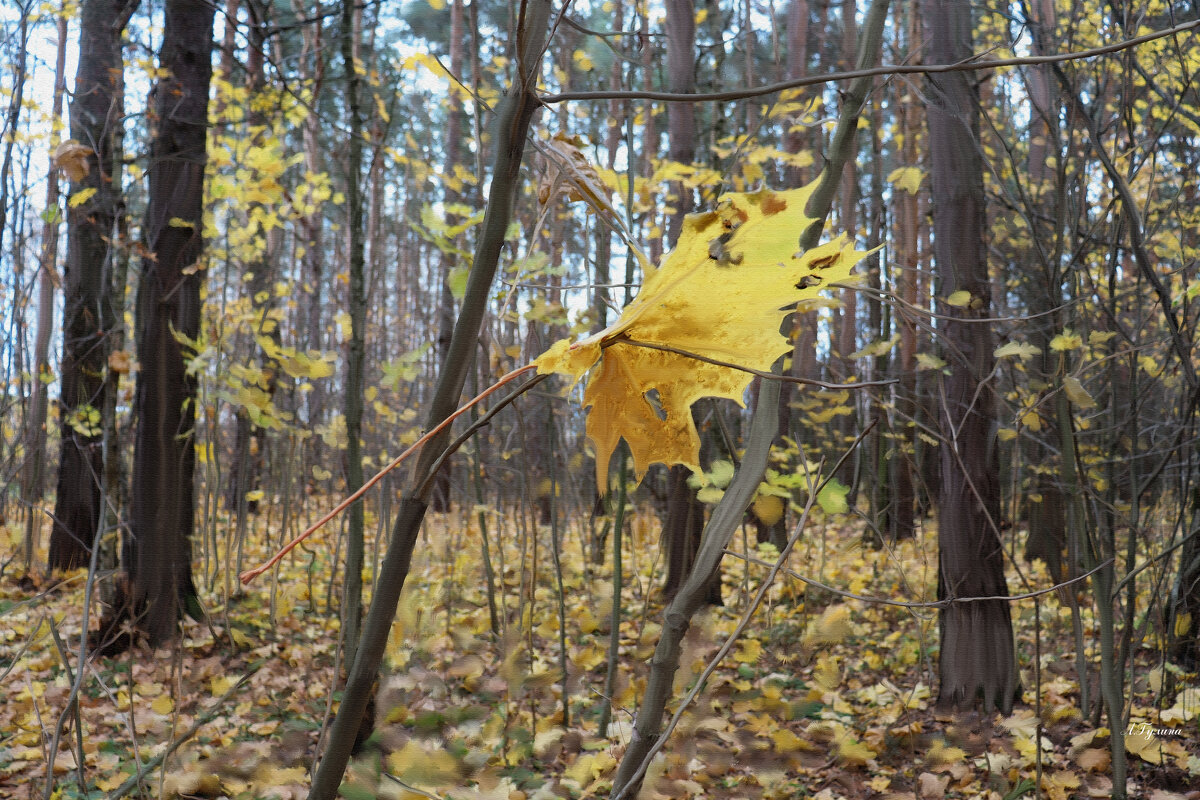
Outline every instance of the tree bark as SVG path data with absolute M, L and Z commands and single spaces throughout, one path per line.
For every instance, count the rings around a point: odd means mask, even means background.
M 203 0 L 167 0 L 159 66 L 168 72 L 153 90 L 152 123 L 156 129 L 151 149 L 150 185 L 145 230 L 149 255 L 144 261 L 138 296 L 136 341 L 140 364 L 135 399 L 137 426 L 134 452 L 131 535 L 123 545 L 123 563 L 130 577 L 137 626 L 155 646 L 173 639 L 181 611 L 199 613 L 191 567 L 191 541 L 194 511 L 194 435 L 196 378 L 189 374 L 182 338 L 196 339 L 199 333 L 201 272 L 197 267 L 202 254 L 202 206 L 214 7 Z
M 49 380 L 52 375 L 49 362 L 49 349 L 53 324 L 58 252 L 59 206 L 60 202 L 59 171 L 52 156 L 47 178 L 46 209 L 42 232 L 42 249 L 38 280 L 37 324 L 33 362 L 32 400 L 26 424 L 26 464 L 22 480 L 22 502 L 26 509 L 26 527 L 24 563 L 26 573 L 31 572 L 38 545 L 41 520 L 40 509 L 34 508 L 41 502 L 45 487 L 46 431 Z M 53 105 L 51 118 L 55 123 L 61 119 L 65 86 L 65 60 L 69 18 L 61 13 L 57 21 L 57 45 Z M 54 134 L 51 144 L 57 148 L 59 136 Z
M 1002 546 L 998 534 L 999 506 L 998 461 L 993 432 L 995 413 L 990 381 L 994 363 L 992 328 L 971 320 L 988 316 L 990 297 L 984 229 L 985 200 L 978 134 L 977 90 L 971 72 L 929 76 L 927 98 L 934 206 L 934 257 L 943 297 L 958 291 L 969 291 L 973 300 L 965 307 L 944 306 L 945 321 L 941 334 L 951 355 L 950 375 L 944 382 L 940 420 L 942 437 L 939 536 L 939 599 L 1007 596 Z M 945 708 L 971 707 L 981 700 L 985 710 L 1010 711 L 1018 688 L 1010 611 L 1005 599 L 953 603 L 941 610 L 940 705 Z M 927 0 L 921 5 L 933 63 L 947 63 L 969 57 L 972 51 L 972 7 L 952 0 Z
M 120 183 L 114 161 L 114 141 L 121 136 L 120 110 L 123 79 L 121 35 L 137 0 L 86 0 L 81 8 L 80 53 L 70 111 L 71 139 L 92 151 L 86 156 L 87 172 L 78 180 L 71 180 L 70 195 L 94 189 L 88 200 L 68 210 L 68 248 L 64 279 L 63 348 L 60 411 L 63 426 L 54 521 L 50 544 L 48 568 L 68 570 L 87 563 L 101 514 L 103 459 L 100 412 L 105 403 L 107 358 L 110 350 L 103 310 L 110 302 L 108 277 L 114 258 L 113 242 Z
M 361 187 L 361 173 L 363 158 L 363 124 L 359 93 L 360 81 L 357 68 L 358 26 L 353 4 L 344 3 L 341 18 L 340 47 L 347 83 L 346 98 L 349 121 L 348 157 L 346 166 L 347 184 L 347 234 L 351 332 L 347 347 L 346 381 L 343 409 L 347 428 L 346 489 L 350 494 L 363 484 L 361 436 L 364 396 L 365 336 L 366 315 L 365 254 L 363 235 L 363 193 Z M 348 508 L 347 548 L 342 615 L 343 637 L 348 661 L 352 662 L 358 643 L 361 620 L 362 596 L 362 570 L 364 562 L 364 511 L 362 501 Z

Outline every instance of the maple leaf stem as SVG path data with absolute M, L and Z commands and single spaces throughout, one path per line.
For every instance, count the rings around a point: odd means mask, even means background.
M 681 355 L 701 362 L 742 371 L 768 380 L 816 386 L 822 388 L 836 390 L 887 386 L 899 382 L 894 379 L 878 381 L 866 381 L 850 383 L 834 383 L 765 371 L 712 358 L 671 346 L 640 341 L 622 335 L 606 342 L 602 346 L 607 347 L 619 343 Z
M 536 365 L 531 363 L 509 372 L 446 418 L 442 422 L 426 433 L 379 472 L 298 536 L 289 542 L 264 564 L 240 574 L 238 579 L 246 586 L 260 575 L 270 569 L 294 548 L 345 510 L 409 457 L 420 450 L 430 440 L 444 431 L 460 416 L 522 375 L 536 369 Z M 523 386 L 499 404 L 451 445 L 435 463 L 435 468 L 429 472 L 431 476 L 436 472 L 436 468 L 446 456 L 459 446 L 498 410 L 540 381 L 536 379 Z

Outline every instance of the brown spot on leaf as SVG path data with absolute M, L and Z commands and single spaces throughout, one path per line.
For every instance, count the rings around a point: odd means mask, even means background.
M 815 260 L 809 265 L 812 269 L 819 270 L 830 268 L 840 259 L 842 253 L 834 253 Z
M 762 207 L 765 216 L 770 216 L 781 212 L 787 208 L 787 201 L 780 198 L 774 195 L 769 195 L 764 200 Z

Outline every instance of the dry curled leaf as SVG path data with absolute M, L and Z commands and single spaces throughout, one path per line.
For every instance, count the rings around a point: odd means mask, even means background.
M 59 169 L 73 182 L 79 182 L 89 173 L 90 169 L 89 157 L 95 152 L 91 148 L 74 140 L 68 140 L 61 143 L 56 149 L 53 158 L 55 166 Z
M 558 195 L 565 195 L 568 202 L 574 202 L 590 200 L 593 205 L 607 205 L 608 190 L 593 166 L 582 151 L 582 141 L 577 137 L 570 137 L 560 132 L 543 144 L 546 154 L 545 165 L 538 187 L 538 202 L 546 206 Z

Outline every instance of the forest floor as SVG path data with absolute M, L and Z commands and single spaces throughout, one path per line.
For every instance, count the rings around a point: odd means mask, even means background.
M 1012 714 L 938 715 L 933 708 L 938 631 L 935 609 L 909 609 L 848 599 L 781 573 L 741 638 L 694 699 L 646 779 L 641 798 L 935 798 L 1108 797 L 1112 790 L 1108 729 L 1082 714 L 1070 612 L 1054 593 L 1012 603 L 1024 698 Z M 376 732 L 349 772 L 344 797 L 492 799 L 604 796 L 626 742 L 660 628 L 662 562 L 654 516 L 638 512 L 626 543 L 619 654 L 612 691 L 606 692 L 612 601 L 611 556 L 602 567 L 592 563 L 587 524 L 565 531 L 556 570 L 552 529 L 478 508 L 429 520 L 397 615 L 377 703 Z M 195 570 L 210 623 L 188 622 L 176 648 L 152 651 L 142 647 L 85 663 L 77 714 L 65 713 L 77 666 L 86 575 L 78 572 L 53 585 L 16 578 L 11 564 L 0 584 L 0 797 L 304 798 L 315 751 L 338 692 L 339 650 L 333 533 L 320 534 L 242 593 L 224 560 L 201 547 Z M 1200 799 L 1200 688 L 1194 675 L 1163 667 L 1148 644 L 1138 655 L 1129 702 L 1134 723 L 1183 733 L 1128 736 L 1130 797 Z M 788 563 L 789 569 L 843 591 L 893 600 L 928 601 L 936 596 L 936 539 L 928 525 L 922 538 L 885 550 L 865 549 L 851 525 L 819 519 L 805 531 Z M 681 698 L 742 618 L 776 554 L 743 531 L 724 564 L 724 606 L 704 611 L 688 638 L 675 696 Z M 479 519 L 486 521 L 495 577 L 496 632 L 484 572 Z M 1090 670 L 1098 670 L 1098 645 L 1087 606 L 1082 620 Z M 1022 566 L 1031 586 L 1011 586 L 1014 593 L 1051 585 L 1042 571 Z M 246 539 L 245 567 L 269 553 L 248 543 L 268 538 L 255 532 Z M 612 722 L 603 734 L 598 728 L 607 694 L 612 698 Z M 18 552 L 19 530 L 3 528 L 7 552 Z M 568 661 L 564 722 L 563 645 Z

